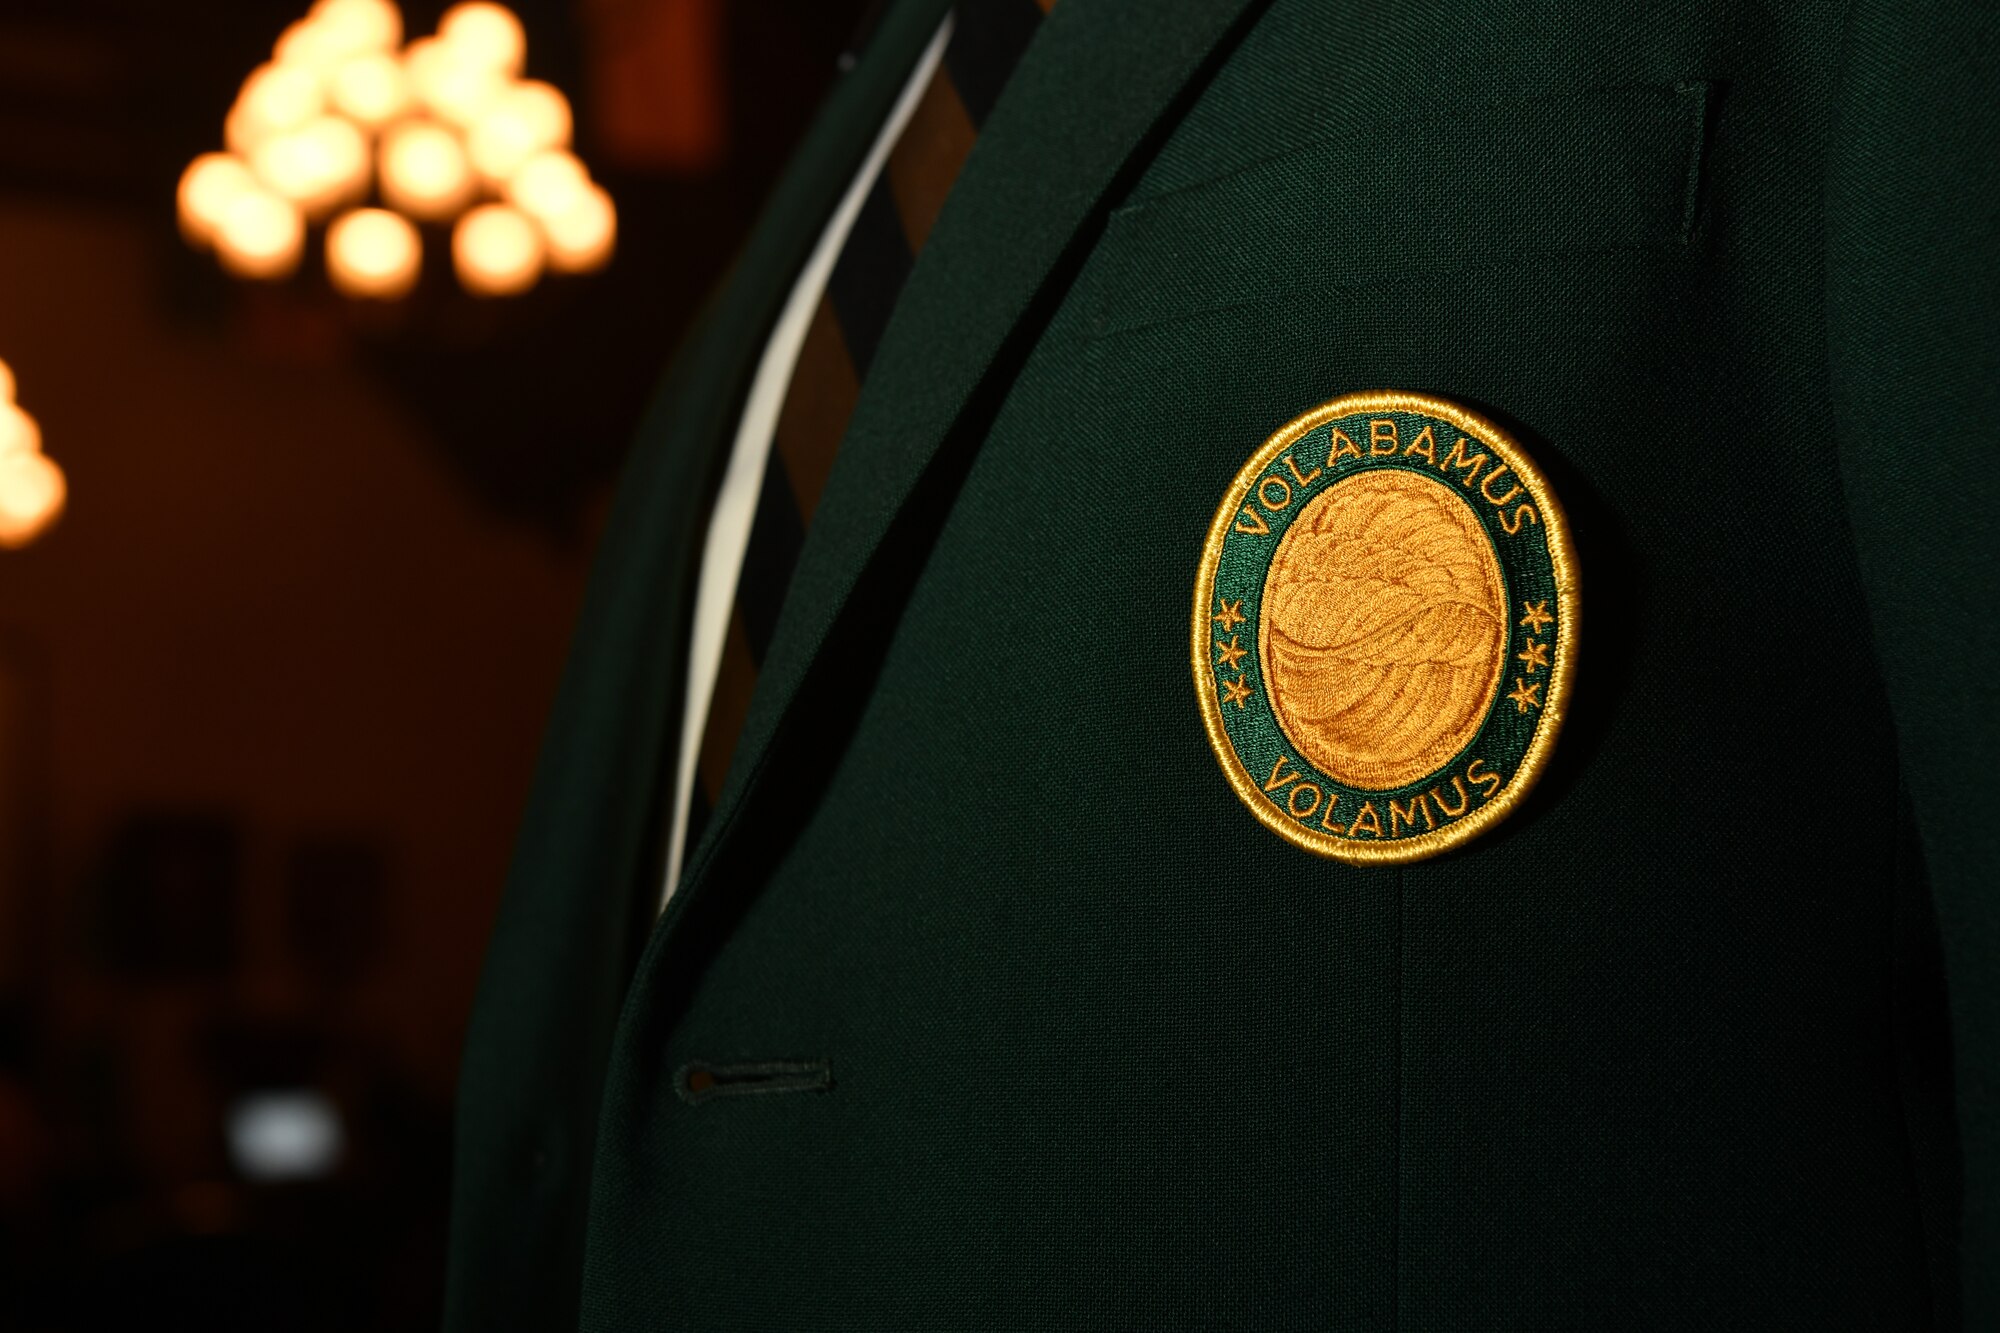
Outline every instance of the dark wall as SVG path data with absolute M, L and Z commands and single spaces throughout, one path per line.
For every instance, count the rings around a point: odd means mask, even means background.
M 439 270 L 402 309 L 366 310 L 335 298 L 311 269 L 272 289 L 237 285 L 174 235 L 172 183 L 188 157 L 213 145 L 235 83 L 304 3 L 167 6 L 128 0 L 0 5 L 0 350 L 72 486 L 68 514 L 29 550 L 0 553 L 0 1327 L 93 1328 L 174 1311 L 213 1327 L 434 1327 L 450 1097 L 466 1010 L 603 505 L 639 411 L 696 304 L 723 268 L 833 73 L 858 4 L 760 0 L 724 4 L 714 73 L 725 98 L 717 156 L 698 170 L 621 157 L 589 122 L 592 1 L 519 5 L 531 33 L 531 71 L 565 86 L 582 112 L 579 149 L 621 206 L 621 250 L 611 270 L 498 305 L 462 296 Z M 310 1091 L 338 1112 L 346 1144 L 329 1176 L 281 1186 L 251 1181 L 229 1149 L 226 1118 L 248 1094 Z M 427 31 L 440 6 L 408 5 L 412 31 Z

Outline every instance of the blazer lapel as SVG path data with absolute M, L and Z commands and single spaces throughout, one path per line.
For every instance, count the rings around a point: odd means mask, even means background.
M 839 82 L 722 290 L 691 332 L 638 434 L 602 544 L 544 746 L 485 963 L 461 1072 L 453 1258 L 481 1279 L 452 1283 L 453 1324 L 573 1326 L 585 1184 L 603 1077 L 630 964 L 651 922 L 658 886 L 652 859 L 680 717 L 695 567 L 716 471 L 766 334 L 801 265 L 942 15 L 947 0 L 909 0 L 888 13 L 856 68 Z M 536 1161 L 551 1163 L 526 1202 L 518 1180 L 531 1143 Z M 539 1255 L 536 1264 L 512 1264 L 505 1255 Z
M 941 20 L 949 0 L 909 0 L 885 16 L 859 66 L 838 84 L 721 291 L 696 323 L 638 436 L 601 546 L 510 883 L 546 874 L 569 900 L 625 902 L 667 799 L 661 788 L 678 736 L 694 569 L 722 456 L 765 337 L 805 257 L 860 162 L 922 47 Z M 645 885 L 638 899 L 650 906 L 658 885 Z M 577 893 L 579 878 L 591 882 L 590 893 Z
M 1041 286 L 1144 137 L 1214 48 L 1257 0 L 1067 0 L 1056 5 L 1014 73 L 950 195 L 888 326 L 801 556 L 715 816 L 669 909 L 668 926 L 700 891 L 702 880 L 762 772 L 770 747 L 863 570 Z

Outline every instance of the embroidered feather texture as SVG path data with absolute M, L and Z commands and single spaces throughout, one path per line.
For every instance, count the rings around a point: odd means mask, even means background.
M 1496 552 L 1469 503 L 1448 486 L 1415 472 L 1389 468 L 1362 472 L 1330 487 L 1310 502 L 1284 535 L 1267 574 L 1259 635 L 1268 690 L 1282 729 L 1306 760 L 1336 780 L 1362 790 L 1391 790 L 1426 777 L 1455 757 L 1477 735 L 1501 682 L 1507 638 L 1504 583 Z

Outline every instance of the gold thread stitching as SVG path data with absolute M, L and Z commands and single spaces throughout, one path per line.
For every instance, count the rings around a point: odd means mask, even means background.
M 1190 659 L 1206 735 L 1232 789 L 1260 822 L 1296 846 L 1352 864 L 1400 864 L 1424 859 L 1475 838 L 1515 810 L 1542 776 L 1566 717 L 1576 670 L 1581 614 L 1580 579 L 1567 517 L 1546 481 L 1518 443 L 1497 425 L 1448 400 L 1402 391 L 1372 391 L 1341 396 L 1287 422 L 1247 459 L 1228 487 L 1203 544 L 1194 593 Z M 1539 701 L 1542 719 L 1511 780 L 1490 789 L 1485 804 L 1443 827 L 1395 842 L 1363 843 L 1323 833 L 1291 819 L 1260 796 L 1258 780 L 1246 773 L 1221 720 L 1221 698 L 1211 683 L 1210 636 L 1214 581 L 1229 528 L 1267 467 L 1309 431 L 1332 420 L 1381 410 L 1420 413 L 1448 423 L 1475 441 L 1492 451 L 1526 490 L 1542 517 L 1559 607 L 1553 661 Z M 1365 817 L 1381 837 L 1372 803 L 1365 803 L 1349 829 L 1359 833 Z

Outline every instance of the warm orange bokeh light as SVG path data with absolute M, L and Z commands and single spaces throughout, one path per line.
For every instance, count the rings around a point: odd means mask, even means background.
M 525 60 L 526 36 L 520 20 L 505 6 L 480 0 L 452 5 L 439 21 L 438 38 L 450 46 L 467 62 L 506 77 L 518 75 Z
M 401 215 L 384 209 L 364 208 L 342 215 L 330 225 L 326 239 L 326 260 L 329 277 L 335 287 L 349 296 L 387 300 L 397 299 L 407 294 L 419 278 L 421 266 L 421 242 L 415 227 Z
M 506 89 L 506 80 L 499 71 L 467 59 L 462 53 L 438 38 L 425 38 L 411 44 L 405 52 L 405 70 L 414 96 L 437 119 L 463 129 L 472 125 Z
M 572 129 L 572 116 L 568 100 L 555 87 L 541 81 L 525 81 L 508 87 L 485 111 L 470 133 L 467 152 L 474 166 L 487 181 L 500 184 L 510 177 L 536 152 L 568 147 Z
M 616 232 L 616 212 L 609 195 L 593 183 L 574 207 L 560 216 L 541 220 L 548 247 L 550 268 L 558 272 L 577 273 L 594 271 L 604 266 L 613 254 Z
M 384 0 L 331 0 L 315 6 L 308 16 L 289 25 L 274 47 L 274 58 L 281 64 L 312 70 L 325 75 L 352 56 L 370 51 L 393 51 L 401 39 L 401 14 L 395 5 Z
M 13 404 L 16 392 L 16 378 L 11 368 L 4 360 L 0 360 L 0 404 Z
M 257 145 L 251 156 L 251 166 L 259 180 L 273 192 L 297 205 L 310 216 L 319 216 L 344 201 L 358 197 L 367 190 L 370 163 L 367 140 L 353 124 L 337 116 L 322 116 L 291 132 L 270 137 Z
M 237 197 L 226 210 L 214 237 L 218 257 L 226 268 L 242 277 L 269 279 L 286 277 L 297 267 L 303 248 L 305 229 L 303 216 L 294 204 L 262 190 L 253 188 Z
M 402 115 L 411 100 L 402 64 L 394 55 L 380 51 L 351 56 L 331 72 L 328 84 L 329 99 L 334 110 L 364 128 L 378 129 Z
M 474 294 L 499 296 L 523 293 L 538 280 L 544 261 L 544 238 L 527 216 L 506 204 L 487 204 L 469 211 L 458 223 L 453 234 L 453 261 L 462 285 Z
M 27 545 L 48 529 L 61 514 L 67 495 L 66 478 L 54 462 L 38 452 L 17 452 L 0 457 L 0 548 L 18 549 Z
M 361 52 L 392 52 L 400 45 L 403 35 L 403 18 L 399 7 L 391 0 L 317 0 L 309 12 L 308 21 L 330 34 L 329 43 L 346 54 Z
M 41 433 L 39 425 L 33 417 L 11 401 L 0 402 L 0 459 L 19 453 L 39 453 L 41 449 Z
M 545 268 L 577 274 L 607 264 L 616 244 L 617 210 L 569 148 L 574 118 L 565 94 L 546 82 L 518 79 L 526 54 L 526 32 L 508 6 L 475 0 L 447 8 L 434 35 L 402 45 L 403 15 L 394 0 L 315 0 L 307 14 L 284 30 L 268 62 L 248 77 L 224 126 L 229 152 L 202 154 L 184 172 L 177 192 L 181 227 L 191 244 L 213 245 L 225 269 L 242 276 L 271 279 L 291 274 L 302 258 L 306 223 L 361 203 L 375 177 L 385 207 L 351 210 L 327 230 L 325 260 L 332 285 L 350 296 L 390 299 L 405 295 L 421 277 L 423 244 L 410 222 L 459 220 L 452 241 L 455 266 L 468 290 L 504 295 L 530 288 Z M 508 201 L 465 212 L 496 193 Z
M 508 200 L 530 216 L 545 220 L 559 217 L 580 206 L 591 188 L 588 172 L 574 155 L 564 150 L 549 150 L 534 155 L 509 179 L 505 191 Z
M 343 53 L 336 47 L 333 33 L 307 19 L 302 19 L 289 24 L 273 47 L 273 61 L 283 66 L 305 70 L 322 76 L 340 62 Z
M 210 243 L 226 209 L 241 193 L 258 188 L 253 173 L 242 161 L 227 153 L 206 153 L 197 157 L 182 174 L 177 193 L 177 208 L 181 229 L 189 241 L 202 245 Z
M 267 62 L 248 76 L 225 123 L 225 139 L 230 150 L 244 156 L 266 137 L 299 129 L 322 112 L 324 102 L 320 79 L 314 71 Z
M 380 176 L 383 195 L 392 208 L 421 219 L 434 220 L 452 217 L 469 202 L 476 185 L 459 139 L 449 129 L 431 122 L 417 121 L 395 127 L 386 136 L 381 147 Z

